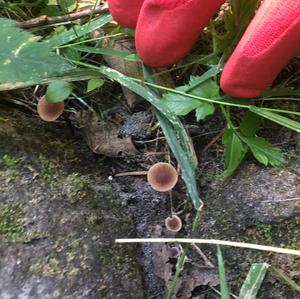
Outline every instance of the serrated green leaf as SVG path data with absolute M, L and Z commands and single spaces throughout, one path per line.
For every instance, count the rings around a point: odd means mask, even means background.
M 223 136 L 222 141 L 225 147 L 225 152 L 224 154 L 225 162 L 227 169 L 223 172 L 222 176 L 227 176 L 233 173 L 234 171 L 239 165 L 243 159 L 247 151 L 247 147 L 243 144 L 239 137 L 235 132 L 233 129 L 225 129 Z
M 51 76 L 59 75 L 74 68 L 71 65 L 61 60 L 59 56 L 52 52 L 52 50 L 50 46 L 44 42 L 38 42 L 36 37 L 25 31 L 15 27 L 13 21 L 1 18 L 0 19 L 0 40 L 1 44 L 0 55 L 0 84 L 13 84 L 25 81 L 34 83 Z
M 196 109 L 196 116 L 198 121 L 202 120 L 207 116 L 214 113 L 214 104 L 195 99 L 189 97 L 168 92 L 163 95 L 163 99 L 166 105 L 177 115 L 183 116 Z M 188 85 L 178 87 L 176 90 L 180 91 L 201 97 L 210 98 L 215 98 L 219 96 L 219 87 L 215 81 L 211 77 L 216 74 L 216 69 L 212 69 L 200 76 L 191 76 L 190 80 Z
M 270 143 L 268 141 L 261 137 L 247 137 L 243 139 L 246 142 L 255 158 L 260 162 L 266 166 L 270 164 L 273 166 L 277 166 L 281 165 L 284 161 L 284 158 L 282 153 L 280 149 L 275 147 Z
M 61 102 L 68 98 L 70 94 L 71 94 L 73 89 L 73 85 L 70 83 L 66 81 L 61 80 L 58 80 L 54 81 L 48 86 L 46 94 L 46 99 L 48 102 L 55 103 Z
M 240 130 L 244 137 L 254 137 L 261 123 L 261 117 L 258 115 L 250 111 L 246 111 L 246 112 L 243 118 L 239 127 Z
M 240 291 L 238 299 L 255 299 L 259 291 L 266 274 L 269 267 L 269 264 L 265 263 L 255 263 L 257 264 L 252 264 L 250 269 L 244 282 Z
M 77 0 L 59 0 L 57 1 L 60 6 L 62 9 L 64 13 L 70 13 L 76 9 L 77 5 Z
M 199 107 L 197 108 L 196 109 L 196 120 L 199 121 L 203 120 L 203 119 L 209 115 L 213 114 L 215 110 L 214 105 L 207 105 L 207 103 L 203 102 L 197 106 Z
M 88 81 L 87 90 L 87 92 L 90 92 L 98 88 L 99 88 L 104 85 L 105 81 L 102 79 L 92 79 Z

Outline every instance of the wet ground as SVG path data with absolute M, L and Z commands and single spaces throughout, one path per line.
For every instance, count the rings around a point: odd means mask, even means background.
M 181 181 L 171 195 L 154 192 L 147 183 L 145 176 L 119 175 L 126 172 L 145 171 L 154 163 L 172 158 L 162 136 L 149 130 L 149 125 L 153 120 L 152 113 L 144 107 L 132 111 L 120 108 L 110 112 L 106 119 L 114 123 L 113 129 L 102 121 L 80 131 L 63 120 L 53 124 L 44 124 L 33 115 L 1 106 L 0 113 L 0 239 L 0 298 L 125 298 L 165 299 L 166 285 L 175 268 L 176 256 L 173 249 L 164 244 L 118 245 L 114 243 L 115 238 L 136 237 L 170 237 L 175 235 L 165 230 L 164 220 L 173 210 L 179 213 L 184 225 L 178 236 L 189 236 L 194 212 L 187 200 Z M 265 133 L 285 151 L 288 163 L 281 168 L 261 167 L 249 156 L 236 174 L 227 180 L 220 180 L 217 176 L 223 170 L 222 147 L 220 138 L 213 141 L 222 128 L 221 116 L 214 116 L 201 125 L 188 123 L 187 128 L 193 137 L 200 163 L 199 188 L 202 199 L 205 203 L 204 213 L 195 237 L 234 240 L 295 248 L 299 248 L 300 238 L 299 232 L 300 220 L 299 200 L 287 200 L 300 197 L 300 179 L 299 138 L 288 131 L 271 125 Z M 216 291 L 219 287 L 214 246 L 201 246 L 201 255 L 198 247 L 191 248 L 184 270 L 178 281 L 175 298 L 209 299 L 220 298 Z M 296 257 L 229 248 L 222 248 L 232 293 L 237 294 L 252 262 L 268 262 L 279 268 L 296 281 L 300 282 L 300 261 Z M 258 298 L 294 299 L 299 297 L 273 275 L 269 275 Z M 93 153 L 84 140 L 92 141 L 93 148 L 99 151 L 104 129 L 118 132 L 116 142 L 106 137 L 106 145 L 113 145 L 112 158 Z M 132 144 L 137 152 L 132 152 Z

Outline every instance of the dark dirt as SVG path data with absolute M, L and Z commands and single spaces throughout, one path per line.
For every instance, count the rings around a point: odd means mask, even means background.
M 97 298 L 133 298 L 165 299 L 166 283 L 175 269 L 176 257 L 169 245 L 115 245 L 113 239 L 123 237 L 170 237 L 175 236 L 164 228 L 164 219 L 174 211 L 181 212 L 184 228 L 177 236 L 188 237 L 194 212 L 187 202 L 183 184 L 179 182 L 172 195 L 155 192 L 148 185 L 144 176 L 113 176 L 125 172 L 146 170 L 155 162 L 169 160 L 169 152 L 163 139 L 147 142 L 157 136 L 149 133 L 151 113 L 143 111 L 118 113 L 122 118 L 119 133 L 120 138 L 131 138 L 140 154 L 115 158 L 105 158 L 92 154 L 77 131 L 69 128 L 65 123 L 45 124 L 31 116 L 1 107 L 0 122 L 0 184 L 1 188 L 0 203 L 4 212 L 0 213 L 0 236 L 2 240 L 0 247 L 0 298 Z M 204 124 L 190 123 L 186 127 L 192 134 L 200 161 L 199 188 L 205 207 L 203 217 L 195 237 L 234 240 L 293 248 L 299 248 L 300 242 L 299 230 L 300 220 L 299 200 L 288 200 L 300 197 L 300 176 L 299 141 L 295 135 L 286 130 L 270 125 L 266 134 L 286 152 L 288 162 L 283 168 L 261 167 L 249 156 L 234 176 L 225 181 L 215 178 L 224 168 L 220 138 L 212 142 L 223 127 L 223 119 L 218 115 L 208 119 Z M 188 259 L 179 280 L 175 298 L 190 299 L 210 299 L 219 298 L 215 290 L 219 289 L 214 246 L 200 246 L 207 260 L 202 258 L 197 248 L 192 248 L 188 254 Z M 296 281 L 300 283 L 300 260 L 294 257 L 233 248 L 222 248 L 232 293 L 236 295 L 252 263 L 264 261 L 278 267 Z M 299 297 L 273 275 L 268 275 L 258 298 L 295 299 Z M 111 118 L 116 119 L 115 111 Z

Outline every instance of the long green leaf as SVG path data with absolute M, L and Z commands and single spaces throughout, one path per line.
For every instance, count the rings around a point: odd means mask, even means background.
M 300 123 L 291 119 L 290 119 L 278 114 L 271 111 L 266 110 L 265 108 L 261 108 L 254 106 L 250 106 L 250 111 L 251 111 L 270 120 L 288 128 L 297 132 L 300 132 Z
M 229 291 L 228 289 L 226 275 L 225 271 L 224 262 L 221 250 L 221 248 L 218 244 L 217 247 L 217 252 L 218 268 L 220 284 L 221 296 L 222 299 L 230 299 Z
M 240 291 L 238 299 L 255 299 L 257 294 L 258 293 L 266 274 L 269 267 L 269 264 L 265 263 L 255 263 L 257 264 L 252 264 L 250 269 L 244 282 Z
M 300 294 L 300 285 L 299 285 L 296 283 L 294 281 L 281 271 L 275 267 L 271 265 L 270 266 L 269 270 L 274 273 L 283 281 L 292 289 L 296 292 Z
M 140 61 L 139 57 L 135 54 L 133 53 L 129 53 L 121 51 L 118 51 L 106 48 L 97 48 L 85 46 L 73 46 L 72 48 L 75 50 L 82 52 L 84 52 L 96 54 L 107 55 L 113 56 L 121 58 L 125 60 L 136 62 L 140 62 Z
M 195 173 L 193 169 L 190 164 L 186 154 L 182 148 L 170 123 L 166 117 L 159 111 L 157 111 L 157 117 L 161 127 L 163 131 L 167 141 L 173 153 L 181 167 L 182 177 L 186 185 L 189 194 L 194 205 L 197 210 L 203 205 L 201 200 L 200 200 L 197 188 L 196 177 Z
M 37 80 L 33 81 L 19 81 L 13 84 L 9 83 L 0 84 L 0 91 L 17 89 L 31 86 L 39 84 L 41 85 L 44 84 L 48 84 L 54 81 L 59 80 L 64 80 L 69 82 L 73 81 L 77 81 L 86 80 L 94 78 L 99 78 L 99 72 L 94 71 L 92 70 L 80 69 L 76 69 L 74 70 L 66 73 L 61 76 L 55 76 Z

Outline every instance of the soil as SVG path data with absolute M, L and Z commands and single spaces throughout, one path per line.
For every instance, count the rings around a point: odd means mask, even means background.
M 85 132 L 75 128 L 65 121 L 48 124 L 43 123 L 34 115 L 1 105 L 0 114 L 0 276 L 0 298 L 84 298 L 161 299 L 165 298 L 168 280 L 174 272 L 177 259 L 176 252 L 181 250 L 180 246 L 163 244 L 119 245 L 114 243 L 115 238 L 142 237 L 171 237 L 175 235 L 164 228 L 164 219 L 176 210 L 185 224 L 177 236 L 190 237 L 191 223 L 195 213 L 184 191 L 184 184 L 180 181 L 172 194 L 154 192 L 147 183 L 145 177 L 120 173 L 146 171 L 154 162 L 174 160 L 159 132 L 150 130 L 153 119 L 151 112 L 146 106 L 130 110 L 121 105 L 109 112 L 105 121 L 114 123 L 119 129 L 119 142 L 129 137 L 137 152 L 115 154 L 110 157 L 94 154 L 83 140 Z M 267 125 L 267 130 L 260 132 L 283 149 L 286 155 L 287 163 L 281 168 L 259 166 L 249 155 L 234 175 L 225 181 L 217 177 L 224 170 L 223 149 L 220 138 L 215 138 L 223 128 L 223 119 L 218 113 L 201 124 L 190 122 L 186 125 L 192 136 L 200 162 L 199 179 L 199 190 L 205 206 L 199 228 L 193 237 L 243 241 L 299 249 L 300 203 L 300 150 L 299 137 L 289 131 L 272 124 Z M 201 256 L 199 247 L 190 248 L 183 272 L 178 281 L 175 298 L 190 299 L 218 299 L 219 282 L 217 272 L 215 246 L 201 246 Z M 237 296 L 251 264 L 259 262 L 267 262 L 279 268 L 297 282 L 300 283 L 300 261 L 298 257 L 222 247 L 231 292 Z M 268 275 L 257 298 L 295 299 L 300 297 L 274 275 Z

